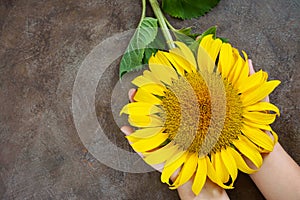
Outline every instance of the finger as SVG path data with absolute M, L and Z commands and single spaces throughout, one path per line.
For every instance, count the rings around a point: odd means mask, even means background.
M 249 71 L 249 75 L 251 75 L 255 73 L 255 71 L 253 67 L 252 60 L 250 59 L 248 59 Z
M 135 95 L 137 90 L 132 88 L 132 89 L 129 90 L 128 94 L 130 102 L 136 102 L 134 101 L 134 97 Z
M 249 71 L 249 75 L 251 75 L 255 73 L 254 66 L 253 68 L 252 60 L 250 59 L 248 59 Z M 261 101 L 265 102 L 269 102 L 269 96 L 266 97 Z
M 151 165 L 151 167 L 152 167 L 156 170 L 160 172 L 162 172 L 164 168 L 164 163 L 160 163 L 160 164 Z
M 266 96 L 265 98 L 260 101 L 264 102 L 269 102 L 269 96 Z
M 127 136 L 133 133 L 134 131 L 134 129 L 132 127 L 128 126 L 123 126 L 122 128 L 121 126 L 121 131 Z
M 173 182 L 175 182 L 176 179 L 179 174 L 179 172 L 180 172 L 182 167 L 180 167 L 171 175 L 170 180 Z

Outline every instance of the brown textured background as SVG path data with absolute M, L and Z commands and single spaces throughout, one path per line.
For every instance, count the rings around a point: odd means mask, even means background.
M 0 171 L 0 199 L 178 199 L 177 192 L 169 190 L 166 185 L 160 183 L 159 173 L 131 174 L 118 171 L 105 166 L 90 155 L 80 141 L 73 123 L 71 107 L 72 89 L 76 74 L 84 58 L 97 44 L 116 33 L 135 28 L 139 20 L 141 9 L 140 1 L 136 0 L 83 0 L 79 1 L 63 0 L 44 1 L 40 0 L 0 0 Z M 299 112 L 300 99 L 299 20 L 299 12 L 300 8 L 298 0 L 251 0 L 222 0 L 218 6 L 205 16 L 198 19 L 182 21 L 170 19 L 175 27 L 194 26 L 196 31 L 202 31 L 213 25 L 218 25 L 218 36 L 229 38 L 234 46 L 249 53 L 257 70 L 261 68 L 268 72 L 270 79 L 280 79 L 282 83 L 271 96 L 271 101 L 278 105 L 282 114 L 273 126 L 279 135 L 281 144 L 296 161 L 300 164 L 299 135 L 300 131 Z M 247 175 L 240 173 L 234 190 L 228 192 L 232 199 L 264 199 Z M 96 106 L 100 121 L 104 119 L 110 125 L 105 128 L 116 135 L 109 138 L 119 145 L 128 146 L 117 126 L 109 121 L 113 119 L 103 113 L 111 111 L 108 103 L 100 99 L 109 99 L 109 95 L 97 96 Z M 98 90 L 109 92 L 117 81 L 117 62 L 110 67 L 99 83 Z

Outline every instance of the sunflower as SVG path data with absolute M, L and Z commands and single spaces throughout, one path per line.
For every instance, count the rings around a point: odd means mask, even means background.
M 168 184 L 171 189 L 175 189 L 193 178 L 192 190 L 195 194 L 199 194 L 207 178 L 225 189 L 233 188 L 233 184 L 236 179 L 239 170 L 249 174 L 254 172 L 261 166 L 263 161 L 261 154 L 271 152 L 277 140 L 277 136 L 270 126 L 279 114 L 279 110 L 275 105 L 263 101 L 281 82 L 277 80 L 267 81 L 268 74 L 261 70 L 249 76 L 249 64 L 246 52 L 240 53 L 228 43 L 224 43 L 219 39 L 214 38 L 213 35 L 207 35 L 201 41 L 195 54 L 183 43 L 175 41 L 176 47 L 167 52 L 159 51 L 149 59 L 149 70 L 145 70 L 142 75 L 137 77 L 131 82 L 139 88 L 134 97 L 135 101 L 124 106 L 121 112 L 129 115 L 128 120 L 131 125 L 139 128 L 134 133 L 127 137 L 134 150 L 143 154 L 145 162 L 151 165 L 165 163 L 161 176 L 161 181 Z M 173 183 L 168 180 L 176 170 L 180 172 Z M 253 169 L 245 162 L 244 157 L 248 158 L 257 168 Z M 268 131 L 272 134 L 268 135 L 264 131 Z

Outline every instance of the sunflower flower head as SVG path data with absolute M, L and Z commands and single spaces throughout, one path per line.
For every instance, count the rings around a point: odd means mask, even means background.
M 159 51 L 149 59 L 149 70 L 145 70 L 142 75 L 137 77 L 131 82 L 139 88 L 134 97 L 135 101 L 124 106 L 121 112 L 129 115 L 128 120 L 131 125 L 138 128 L 134 133 L 127 137 L 135 151 L 142 153 L 146 162 L 150 165 L 164 163 L 164 168 L 161 175 L 162 182 L 169 184 L 171 189 L 175 189 L 193 178 L 192 190 L 195 194 L 199 194 L 207 178 L 225 189 L 233 188 L 233 184 L 236 179 L 239 170 L 251 174 L 257 170 L 250 168 L 243 158 L 245 155 L 258 169 L 262 164 L 262 157 L 260 153 L 267 153 L 272 151 L 277 140 L 277 136 L 270 126 L 280 112 L 276 106 L 262 100 L 267 96 L 279 85 L 280 81 L 267 81 L 268 74 L 261 70 L 249 76 L 249 69 L 247 55 L 244 51 L 242 57 L 239 52 L 228 43 L 224 43 L 219 39 L 214 39 L 212 35 L 207 35 L 201 41 L 196 56 L 186 45 L 180 42 L 176 42 L 177 47 L 172 49 L 168 52 Z M 176 170 L 180 170 L 178 175 L 173 183 L 169 183 L 169 179 Z M 264 131 L 269 131 L 273 137 L 268 136 Z

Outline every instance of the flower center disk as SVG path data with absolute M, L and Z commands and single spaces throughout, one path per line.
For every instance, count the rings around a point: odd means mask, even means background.
M 206 155 L 212 152 L 222 151 L 220 150 L 230 145 L 232 140 L 237 139 L 237 135 L 241 133 L 242 121 L 242 112 L 243 114 L 242 104 L 239 94 L 226 79 L 220 78 L 220 76 L 215 73 L 210 74 L 206 73 L 192 72 L 194 73 L 187 73 L 185 76 L 173 81 L 172 85 L 168 86 L 162 101 L 162 106 L 165 112 L 163 116 L 165 131 L 169 136 L 169 140 L 173 141 L 184 150 L 191 152 L 195 152 L 201 155 Z M 217 106 L 219 105 L 224 105 L 224 113 L 220 112 L 216 112 L 212 113 L 213 106 Z M 214 125 L 212 122 L 220 119 L 222 117 L 224 122 L 222 127 Z M 222 97 L 218 91 L 221 87 L 225 95 Z

